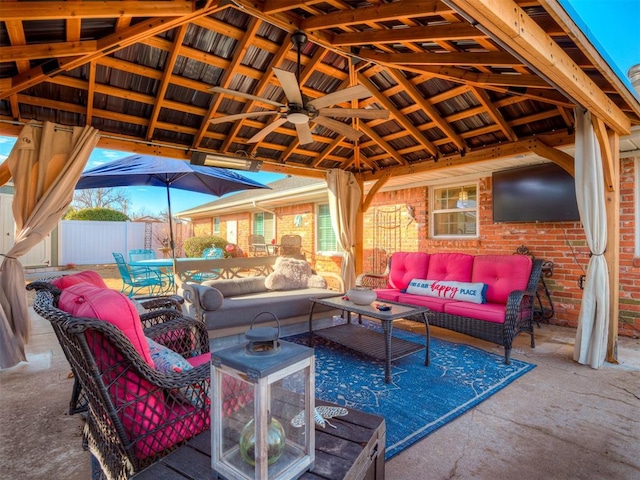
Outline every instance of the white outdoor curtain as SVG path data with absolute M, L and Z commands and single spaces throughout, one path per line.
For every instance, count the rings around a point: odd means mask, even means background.
M 588 244 L 592 255 L 589 261 L 575 342 L 574 359 L 582 364 L 589 365 L 593 368 L 598 368 L 603 365 L 606 356 L 609 316 L 610 290 L 607 263 L 604 256 L 607 240 L 607 225 L 602 158 L 598 142 L 592 125 L 590 112 L 575 108 L 576 123 L 575 146 L 575 177 L 577 204 Z
M 340 169 L 332 169 L 327 172 L 327 183 L 329 191 L 329 206 L 332 224 L 338 243 L 345 253 L 342 264 L 341 275 L 344 281 L 346 290 L 354 287 L 356 279 L 355 270 L 356 219 L 361 200 L 361 190 L 353 174 Z
M 98 131 L 91 127 L 64 127 L 46 121 L 42 126 L 28 124 L 22 130 L 15 145 L 6 161 L 15 187 L 12 209 L 16 225 L 15 245 L 7 252 L 0 252 L 4 256 L 0 269 L 0 368 L 7 368 L 26 360 L 24 346 L 28 339 L 30 327 L 26 296 L 24 270 L 17 258 L 25 254 L 51 232 L 64 214 L 72 200 L 75 186 L 98 139 Z M 4 163 L 0 171 L 7 171 Z

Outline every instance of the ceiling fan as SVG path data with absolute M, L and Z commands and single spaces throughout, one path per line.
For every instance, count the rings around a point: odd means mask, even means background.
M 306 43 L 307 37 L 303 31 L 296 31 L 292 36 L 292 42 L 297 50 L 297 75 L 289 71 L 277 68 L 272 69 L 278 79 L 287 100 L 287 105 L 269 99 L 221 87 L 214 87 L 209 90 L 214 92 L 261 102 L 278 108 L 278 110 L 240 113 L 212 119 L 210 123 L 215 124 L 235 121 L 240 119 L 268 115 L 278 115 L 278 118 L 257 133 L 246 142 L 251 143 L 256 143 L 263 139 L 270 133 L 287 122 L 294 124 L 301 145 L 312 143 L 313 140 L 309 122 L 313 122 L 336 132 L 353 141 L 357 140 L 361 137 L 362 133 L 350 126 L 330 117 L 348 117 L 366 119 L 386 119 L 389 115 L 389 111 L 374 109 L 335 108 L 328 107 L 345 102 L 370 97 L 371 93 L 363 85 L 358 85 L 334 92 L 309 101 L 304 97 L 298 84 L 300 73 L 300 47 Z

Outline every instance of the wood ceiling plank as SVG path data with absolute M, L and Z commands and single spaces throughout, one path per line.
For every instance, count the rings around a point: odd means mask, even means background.
M 149 126 L 147 131 L 146 140 L 153 140 L 154 132 L 159 114 L 163 107 L 164 98 L 169 85 L 173 70 L 181 49 L 182 44 L 187 31 L 187 23 L 177 27 L 173 40 L 173 46 L 164 64 L 162 77 L 159 84 L 156 94 L 156 100 L 151 114 L 149 120 Z
M 361 130 L 379 146 L 383 150 L 387 152 L 388 156 L 392 158 L 401 165 L 407 165 L 408 163 L 391 145 L 365 124 L 361 124 Z
M 383 108 L 389 111 L 391 116 L 405 129 L 407 134 L 411 134 L 414 138 L 414 140 L 423 146 L 428 151 L 435 156 L 439 155 L 437 148 L 403 115 L 398 110 L 389 99 L 372 84 L 370 80 L 365 77 L 362 73 L 358 73 L 358 81 L 367 88 L 370 92 L 377 100 Z
M 370 21 L 382 21 L 393 20 L 400 14 L 406 18 L 421 16 L 436 15 L 446 12 L 453 11 L 438 0 L 405 0 L 386 4 L 376 5 L 369 7 L 346 10 L 308 18 L 302 21 L 300 25 L 300 29 L 310 32 L 316 30 L 338 27 L 363 23 Z
M 456 24 L 441 26 L 421 26 L 406 28 L 379 30 L 370 30 L 359 32 L 338 34 L 333 37 L 332 45 L 337 46 L 348 46 L 372 44 L 383 44 L 409 42 L 436 42 L 440 40 L 465 40 L 474 39 L 486 36 L 477 29 L 472 26 L 465 23 L 458 23 Z
M 476 87 L 472 87 L 472 92 L 477 99 L 485 108 L 487 113 L 503 132 L 506 137 L 510 141 L 514 141 L 518 139 L 518 137 L 509 124 L 504 118 L 502 114 L 493 103 L 486 92 Z
M 143 21 L 135 25 L 114 33 L 98 40 L 98 52 L 91 54 L 68 58 L 58 62 L 58 68 L 44 70 L 41 65 L 33 68 L 12 78 L 12 87 L 7 90 L 0 91 L 0 99 L 35 85 L 63 71 L 71 70 L 103 56 L 133 44 L 149 36 L 153 36 L 191 21 L 195 18 L 213 13 L 219 9 L 217 6 L 199 10 L 191 14 L 180 17 L 158 18 Z
M 139 17 L 172 17 L 186 15 L 194 12 L 194 2 L 187 0 L 159 1 L 93 1 L 89 2 L 76 0 L 50 2 L 34 1 L 17 2 L 14 7 L 8 2 L 3 2 L 2 11 L 3 20 L 20 20 L 24 21 L 47 20 L 75 18 L 111 18 L 125 15 Z
M 279 13 L 296 8 L 302 8 L 306 6 L 312 6 L 325 1 L 323 0 L 307 0 L 303 1 L 281 0 L 265 0 L 262 10 L 265 14 L 272 14 Z
M 389 69 L 387 73 L 398 83 L 411 98 L 435 124 L 442 132 L 446 136 L 462 151 L 467 148 L 464 142 L 453 129 L 441 116 L 435 108 L 418 92 L 413 84 L 406 78 L 402 72 L 394 69 Z
M 511 0 L 450 0 L 450 3 L 482 25 L 490 35 L 507 45 L 518 55 L 578 103 L 593 112 L 619 134 L 628 134 L 630 130 L 630 120 L 614 103 L 569 56 L 526 12 Z
M 240 42 L 236 46 L 228 67 L 223 74 L 218 85 L 224 88 L 229 88 L 231 82 L 254 39 L 261 23 L 258 19 L 252 18 L 247 26 L 246 33 Z M 223 95 L 214 95 L 213 100 L 210 105 L 206 115 L 204 116 L 198 133 L 194 138 L 192 145 L 194 148 L 198 148 L 204 136 L 210 125 L 210 120 L 218 109 L 223 98 Z
M 26 39 L 23 27 L 22 22 L 18 20 L 5 20 L 4 23 L 11 46 L 21 46 L 26 45 Z M 19 119 L 20 115 L 19 103 L 15 94 L 10 96 L 10 104 L 12 116 L 15 119 Z M 21 73 L 29 70 L 30 66 L 30 62 L 27 60 L 14 59 L 17 71 Z
M 19 61 L 26 61 L 31 60 L 70 57 L 95 53 L 98 49 L 98 43 L 94 40 L 89 40 L 80 42 L 76 41 L 63 42 L 47 44 L 21 45 L 17 45 L 6 47 L 0 47 L 0 62 Z
M 458 52 L 436 53 L 382 53 L 369 50 L 361 50 L 357 55 L 364 59 L 376 62 L 381 62 L 388 65 L 423 65 L 440 66 L 444 65 L 461 66 L 492 66 L 511 67 L 521 65 L 521 62 L 508 53 L 504 52 Z

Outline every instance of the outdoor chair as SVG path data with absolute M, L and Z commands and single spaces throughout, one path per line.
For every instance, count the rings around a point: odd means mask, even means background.
M 166 284 L 167 280 L 156 270 L 145 267 L 138 267 L 134 270 L 125 260 L 122 254 L 114 252 L 113 253 L 123 284 L 121 292 L 131 297 L 141 292 L 145 291 L 151 295 L 160 294 L 167 291 L 171 286 Z
M 100 465 L 103 475 L 110 479 L 126 479 L 153 463 L 194 436 L 209 429 L 210 352 L 207 331 L 202 323 L 187 317 L 178 317 L 143 330 L 134 307 L 126 296 L 114 290 L 100 288 L 85 283 L 69 287 L 62 292 L 55 286 L 37 292 L 33 310 L 50 322 L 88 400 L 87 416 L 83 434 L 83 443 Z M 225 404 L 230 411 L 241 407 L 249 398 L 239 385 L 230 383 L 224 386 Z M 166 355 L 154 356 L 156 351 L 163 351 L 164 346 L 170 346 L 173 359 Z M 145 336 L 158 343 L 150 342 Z
M 259 235 L 253 234 L 248 236 L 248 243 L 250 251 L 254 256 L 258 256 L 259 254 L 264 255 L 268 255 L 269 253 L 265 240 L 264 235 Z
M 299 235 L 282 235 L 279 246 L 279 254 L 284 256 L 291 255 L 300 255 L 302 252 L 302 237 Z
M 168 296 L 145 297 L 137 297 L 132 299 L 139 314 L 140 321 L 144 330 L 155 325 L 163 323 L 182 316 L 182 306 L 184 302 L 184 298 L 178 295 L 166 295 Z M 90 270 L 76 274 L 44 278 L 30 283 L 26 288 L 38 292 L 46 291 L 50 292 L 64 289 L 65 287 L 75 283 L 76 277 L 92 282 L 92 278 L 86 274 L 98 275 Z M 78 377 L 72 369 L 72 374 L 74 381 L 69 407 L 69 415 L 73 415 L 87 411 L 87 398 L 79 383 Z M 105 284 L 95 284 L 102 287 L 107 288 Z M 64 283 L 65 279 L 72 279 L 73 283 L 71 281 Z
M 224 249 L 216 247 L 203 249 L 202 258 L 207 259 L 220 259 L 225 258 L 225 254 Z M 192 279 L 197 282 L 201 282 L 207 280 L 212 280 L 218 278 L 220 274 L 220 270 L 213 270 L 208 272 L 199 272 L 193 275 Z
M 144 275 L 146 269 L 157 272 L 167 284 L 167 291 L 168 291 L 173 289 L 174 279 L 172 271 L 165 269 L 167 268 L 152 266 L 139 267 L 131 264 L 131 271 L 140 273 Z M 134 262 L 148 260 L 153 260 L 157 258 L 155 250 L 151 249 L 131 249 L 129 252 L 129 262 L 133 263 Z

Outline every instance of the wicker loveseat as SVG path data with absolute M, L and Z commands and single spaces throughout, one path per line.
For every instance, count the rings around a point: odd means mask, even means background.
M 207 332 L 201 322 L 185 317 L 175 317 L 142 330 L 142 324 L 135 308 L 129 298 L 114 290 L 104 289 L 85 283 L 71 286 L 62 291 L 54 285 L 40 282 L 29 287 L 38 290 L 34 303 L 35 312 L 50 321 L 65 354 L 87 399 L 88 404 L 84 436 L 84 443 L 98 461 L 104 474 L 110 479 L 126 479 L 194 436 L 209 428 L 210 353 Z M 151 359 L 146 337 L 168 347 L 192 366 L 182 371 L 173 370 L 164 372 Z M 236 392 L 229 391 L 232 402 Z
M 429 324 L 499 344 L 505 348 L 505 363 L 509 364 L 513 340 L 521 331 L 531 335 L 531 348 L 535 347 L 533 324 L 533 309 L 536 289 L 541 273 L 543 260 L 535 260 L 523 255 L 472 255 L 456 253 L 396 252 L 391 257 L 385 273 L 381 275 L 363 274 L 357 278 L 357 285 L 374 288 L 380 301 L 395 301 L 426 306 L 430 309 Z

